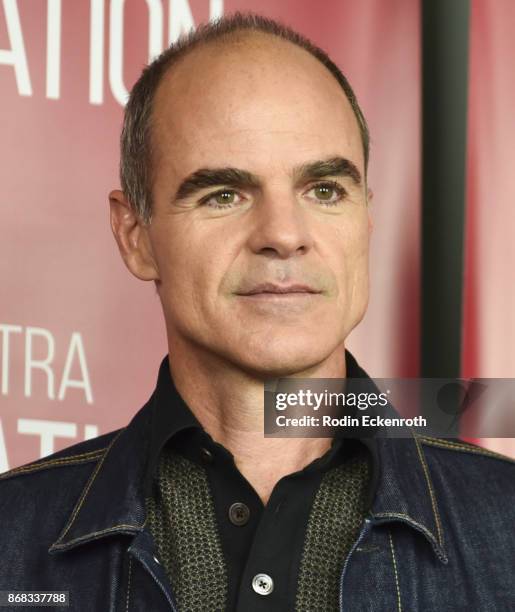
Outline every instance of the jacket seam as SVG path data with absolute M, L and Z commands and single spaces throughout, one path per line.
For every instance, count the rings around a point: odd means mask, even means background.
M 440 439 L 430 438 L 423 436 L 418 436 L 424 444 L 458 451 L 462 452 L 487 456 L 503 460 L 509 463 L 515 463 L 515 459 L 506 456 L 484 448 L 463 446 L 459 443 L 455 443 Z
M 414 436 L 415 445 L 416 443 L 417 450 L 424 472 L 426 480 L 428 486 L 434 515 L 437 529 L 438 538 L 438 542 L 441 548 L 444 549 L 443 536 L 439 515 L 437 507 L 435 494 L 432 486 L 428 468 L 421 448 L 417 438 Z
M 127 592 L 126 599 L 126 612 L 129 610 L 130 589 L 131 583 L 131 576 L 132 562 L 132 558 L 130 555 L 129 559 L 128 578 Z
M 402 607 L 400 589 L 396 558 L 392 535 L 390 528 L 388 534 L 393 565 L 397 596 L 397 612 L 402 612 Z
M 373 516 L 377 518 L 383 518 L 381 517 L 389 518 L 393 518 L 406 519 L 420 530 L 433 542 L 438 545 L 438 542 L 435 537 L 429 529 L 424 525 L 415 520 L 410 516 L 404 513 L 383 512 L 381 513 L 374 513 Z
M 58 546 L 58 544 L 65 536 L 68 531 L 75 520 L 77 515 L 80 510 L 89 491 L 100 470 L 101 467 L 108 453 L 117 439 L 124 430 L 123 428 L 113 439 L 107 448 L 101 459 L 98 463 L 85 488 L 78 503 L 73 512 L 67 525 L 64 530 L 59 537 L 55 545 Z
M 100 535 L 106 534 L 110 532 L 125 528 L 133 530 L 139 530 L 142 528 L 138 525 L 126 524 L 121 524 L 104 529 L 89 533 L 64 543 L 58 544 L 53 544 L 51 547 L 52 550 L 67 548 L 70 546 L 86 540 L 93 539 Z
M 95 459 L 101 456 L 105 452 L 107 447 L 94 451 L 47 461 L 27 466 L 22 466 L 14 468 L 0 475 L 0 479 L 5 479 L 12 476 L 25 473 L 29 473 L 46 468 L 70 464 L 84 463 Z

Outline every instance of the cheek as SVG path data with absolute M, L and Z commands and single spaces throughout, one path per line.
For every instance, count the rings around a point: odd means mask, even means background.
M 338 302 L 340 307 L 346 310 L 350 308 L 354 299 L 362 299 L 356 294 L 366 292 L 368 288 L 369 233 L 367 224 L 361 222 L 352 224 L 340 229 L 333 245 L 333 253 L 337 254 L 334 268 L 339 288 Z
M 216 312 L 218 287 L 223 273 L 224 261 L 216 254 L 220 252 L 210 241 L 205 241 L 200 244 L 196 244 L 191 240 L 183 242 L 181 249 L 177 243 L 165 253 L 163 287 L 171 311 L 181 320 L 197 321 L 206 320 L 213 317 Z
M 160 280 L 158 291 L 164 310 L 172 320 L 184 319 L 186 311 L 192 310 L 194 299 L 192 290 L 195 284 L 193 281 L 196 273 L 194 265 L 194 251 L 184 238 L 184 234 L 176 229 L 171 222 L 159 228 L 155 228 L 153 238 L 153 245 L 154 256 L 158 265 Z

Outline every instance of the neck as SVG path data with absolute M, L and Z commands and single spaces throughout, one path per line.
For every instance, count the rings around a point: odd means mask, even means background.
M 263 427 L 264 398 L 263 387 L 264 377 L 260 378 L 256 373 L 251 374 L 220 358 L 176 340 L 170 348 L 170 370 L 176 388 L 203 427 L 215 441 L 221 444 L 233 454 L 236 465 L 242 474 L 253 487 L 265 505 L 275 485 L 283 476 L 300 470 L 327 451 L 333 441 L 328 438 L 265 438 Z M 306 378 L 342 378 L 346 376 L 344 347 L 342 343 L 325 361 L 291 376 Z

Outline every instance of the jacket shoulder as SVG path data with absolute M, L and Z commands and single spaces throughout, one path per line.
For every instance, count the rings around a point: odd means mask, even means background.
M 421 435 L 416 435 L 417 439 L 427 448 L 439 449 L 453 453 L 465 454 L 471 457 L 475 456 L 487 458 L 502 462 L 512 466 L 515 470 L 515 459 L 480 446 L 457 438 L 440 438 Z
M 110 445 L 123 429 L 122 428 L 105 433 L 95 438 L 77 443 L 59 451 L 46 456 L 42 458 L 17 467 L 0 474 L 0 482 L 5 480 L 55 468 L 92 462 L 97 462 L 105 453 Z

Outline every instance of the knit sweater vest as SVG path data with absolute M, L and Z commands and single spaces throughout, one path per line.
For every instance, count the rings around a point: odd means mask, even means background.
M 160 558 L 170 580 L 179 611 L 198 612 L 226 611 L 226 599 L 228 580 L 223 551 L 206 469 L 165 447 L 160 456 L 158 468 L 150 496 L 146 498 L 147 525 L 155 541 Z M 295 606 L 296 612 L 330 611 L 339 609 L 339 580 L 345 559 L 356 539 L 366 511 L 365 503 L 369 472 L 366 447 L 357 444 L 356 451 L 341 464 L 325 472 L 315 495 L 304 533 L 304 541 L 297 583 Z

